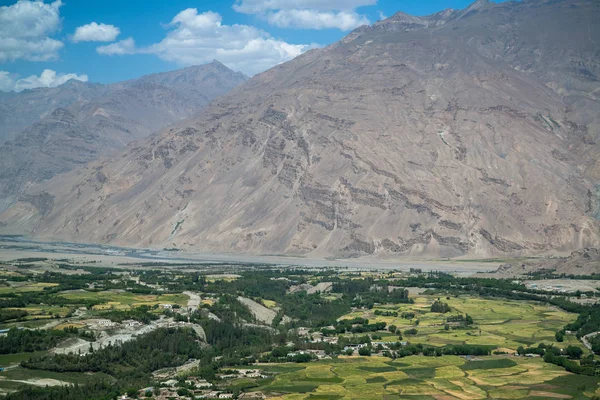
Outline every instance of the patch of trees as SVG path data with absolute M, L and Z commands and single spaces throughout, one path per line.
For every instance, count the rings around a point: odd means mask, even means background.
M 126 320 L 135 320 L 147 324 L 154 320 L 158 320 L 159 316 L 151 312 L 151 307 L 143 305 L 130 310 L 111 310 L 102 312 L 98 316 L 101 318 L 112 320 L 110 321 L 121 323 Z
M 573 373 L 584 375 L 588 375 L 595 376 L 595 367 L 593 366 L 582 365 L 576 362 L 571 360 L 564 356 L 558 355 L 551 351 L 547 351 L 543 356 L 545 362 L 554 364 L 562 367 L 566 370 Z
M 13 309 L 0 309 L 0 322 L 5 322 L 11 320 L 17 320 L 22 319 L 28 315 L 29 315 L 27 311 L 23 310 Z
M 213 305 L 209 306 L 209 310 L 223 320 L 231 322 L 237 322 L 241 320 L 248 322 L 254 322 L 255 318 L 248 308 L 239 301 L 234 295 L 224 294 Z
M 18 391 L 9 394 L 4 398 L 7 400 L 65 400 L 80 399 L 95 400 L 116 399 L 120 393 L 119 387 L 115 386 L 113 381 L 106 380 L 102 380 L 94 379 L 82 385 L 48 387 L 38 387 L 30 385 L 25 385 Z
M 589 341 L 592 347 L 592 351 L 597 354 L 600 354 L 600 335 L 595 335 L 597 336 L 593 336 Z
M 398 343 L 394 346 L 390 346 L 393 351 L 389 354 L 394 358 L 400 358 L 415 355 L 431 356 L 456 355 L 484 356 L 489 355 L 497 346 L 481 345 L 447 345 L 443 347 L 434 347 L 421 344 L 402 346 Z
M 372 352 L 371 348 L 368 346 L 364 346 L 366 347 L 361 347 L 358 351 L 359 355 L 362 356 L 371 356 Z
M 544 361 L 550 363 L 560 366 L 573 373 L 585 375 L 595 375 L 595 364 L 592 357 L 591 362 L 587 358 L 585 362 L 579 363 L 573 360 L 579 360 L 583 355 L 583 351 L 580 347 L 571 345 L 562 350 L 552 346 L 542 343 L 535 347 L 525 348 L 521 346 L 516 350 L 519 355 L 535 354 L 543 357 Z
M 150 372 L 162 368 L 179 366 L 191 358 L 199 358 L 203 355 L 194 331 L 190 329 L 159 329 L 125 343 L 121 346 L 109 346 L 84 356 L 74 354 L 64 355 L 46 355 L 32 358 L 22 363 L 24 368 L 47 370 L 59 372 L 105 372 L 111 376 L 103 379 L 92 378 L 83 385 L 79 385 L 60 387 L 34 387 L 28 386 L 6 396 L 10 400 L 58 400 L 77 399 L 100 400 L 113 399 L 126 390 L 135 392 L 134 388 L 146 386 L 151 383 Z
M 380 331 L 385 329 L 387 324 L 384 322 L 376 322 L 378 323 L 370 324 L 356 325 L 352 327 L 351 326 L 350 332 L 353 333 L 358 333 L 375 332 Z
M 346 319 L 334 322 L 334 329 L 322 328 L 321 331 L 325 336 L 333 336 L 346 333 L 364 333 L 381 331 L 386 329 L 387 324 L 384 322 L 380 322 L 369 324 L 369 321 L 370 320 L 358 317 L 353 319 Z
M 446 313 L 450 311 L 450 306 L 446 303 L 443 302 L 439 300 L 436 300 L 431 306 L 430 310 L 432 311 L 430 312 L 441 313 Z
M 271 330 L 259 328 L 245 327 L 237 324 L 233 324 L 211 320 L 205 320 L 201 322 L 207 337 L 207 343 L 211 345 L 216 355 L 222 355 L 228 357 L 240 356 L 244 357 L 270 350 L 273 343 L 286 342 L 288 337 L 284 335 L 280 338 L 277 334 L 273 334 Z
M 374 315 L 381 316 L 385 316 L 398 317 L 398 312 L 394 311 L 389 311 L 375 310 L 374 313 Z
M 461 314 L 457 315 L 448 316 L 445 320 L 449 323 L 455 322 L 453 323 L 461 323 L 465 325 L 466 326 L 472 325 L 474 323 L 473 319 L 470 315 L 466 314 L 464 315 L 464 316 Z
M 587 307 L 581 306 L 579 310 L 578 309 L 579 314 L 577 320 L 571 324 L 567 324 L 564 328 L 566 330 L 575 331 L 578 338 L 594 332 L 600 331 L 600 306 L 597 305 L 592 307 Z
M 340 299 L 331 301 L 323 298 L 319 293 L 309 294 L 305 292 L 301 292 L 284 296 L 279 302 L 282 309 L 283 313 L 293 319 L 298 320 L 290 327 L 301 326 L 318 327 L 322 326 L 333 325 L 338 318 L 351 311 L 351 306 L 349 296 L 344 296 Z
M 262 362 L 287 362 L 304 363 L 316 360 L 317 356 L 311 353 L 299 352 L 289 347 L 285 346 L 279 346 L 281 347 L 276 347 L 267 355 L 262 356 L 259 361 Z
M 67 338 L 71 334 L 62 330 L 30 330 L 13 328 L 4 336 L 0 336 L 0 354 L 11 354 L 25 352 L 32 352 L 46 350 L 56 346 L 61 341 Z
M 82 356 L 78 354 L 65 354 L 45 355 L 34 357 L 21 363 L 25 368 L 64 372 L 103 372 L 114 377 L 143 378 L 150 372 L 161 368 L 178 366 L 184 363 L 190 358 L 199 358 L 202 354 L 195 332 L 191 329 L 185 328 L 181 329 L 161 328 L 119 346 L 110 345 L 99 350 Z

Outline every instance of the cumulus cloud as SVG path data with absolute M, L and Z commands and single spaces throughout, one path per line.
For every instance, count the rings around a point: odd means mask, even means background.
M 220 14 L 213 12 L 198 13 L 197 9 L 191 8 L 179 12 L 167 26 L 168 32 L 163 40 L 147 47 L 137 48 L 132 38 L 97 48 L 98 53 L 107 55 L 138 54 L 154 54 L 164 60 L 177 63 L 181 65 L 194 65 L 207 63 L 215 59 L 219 60 L 233 69 L 242 71 L 249 75 L 254 75 L 280 63 L 290 60 L 316 45 L 292 44 L 271 37 L 268 33 L 254 27 L 246 25 L 224 25 Z
M 359 7 L 377 4 L 377 0 L 256 0 L 237 0 L 233 7 L 237 12 L 249 14 L 257 14 L 266 19 L 271 25 L 283 28 L 316 29 L 338 29 L 347 31 L 362 25 L 370 23 L 366 16 L 358 14 L 355 10 Z
M 72 39 L 75 42 L 87 41 L 108 42 L 114 41 L 120 33 L 120 29 L 114 25 L 92 22 L 92 23 L 77 27 Z
M 283 10 L 266 15 L 270 24 L 278 27 L 285 28 L 316 29 L 322 29 L 335 28 L 345 31 L 354 29 L 359 26 L 369 24 L 369 20 L 365 17 L 354 12 L 320 12 L 315 10 L 307 9 L 302 10 L 299 9 Z
M 129 37 L 128 39 L 122 40 L 118 42 L 103 46 L 99 46 L 96 50 L 99 54 L 106 55 L 119 55 L 134 54 L 139 51 L 136 49 L 135 42 L 133 38 Z
M 19 92 L 26 89 L 32 89 L 42 87 L 57 87 L 72 79 L 78 80 L 84 82 L 88 81 L 88 75 L 78 75 L 74 73 L 58 73 L 49 69 L 45 69 L 39 76 L 33 75 L 25 78 L 17 79 L 11 74 L 5 71 L 0 71 L 0 91 L 15 91 Z
M 62 5 L 61 0 L 57 0 L 51 3 L 46 3 L 39 1 L 20 0 L 13 5 L 0 7 L 0 62 L 12 61 L 22 59 L 33 61 L 45 61 L 58 58 L 58 51 L 64 46 L 62 42 L 48 37 L 61 29 L 61 22 L 59 9 Z
M 322 11 L 327 11 L 336 10 L 345 11 L 354 10 L 359 7 L 366 6 L 375 5 L 378 0 L 235 0 L 234 8 L 237 12 L 251 14 L 259 14 L 267 11 L 280 10 L 305 9 L 310 9 Z

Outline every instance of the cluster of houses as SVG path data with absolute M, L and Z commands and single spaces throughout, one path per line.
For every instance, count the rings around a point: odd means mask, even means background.
M 206 380 L 196 377 L 188 377 L 184 382 L 174 379 L 170 379 L 162 382 L 156 387 L 150 387 L 139 390 L 137 394 L 139 398 L 146 398 L 146 393 L 151 392 L 153 399 L 162 400 L 169 400 L 173 399 L 182 400 L 205 399 L 265 399 L 266 397 L 262 392 L 242 393 L 235 397 L 235 394 L 218 388 Z M 218 375 L 220 379 L 225 380 L 243 378 L 268 378 L 258 369 L 240 369 L 227 374 Z M 127 395 L 123 395 L 118 399 L 123 400 L 130 400 L 131 398 Z M 183 388 L 187 389 L 184 391 L 180 390 Z
M 119 326 L 126 327 L 130 327 L 134 328 L 143 325 L 141 322 L 134 320 L 125 320 L 120 324 L 112 321 L 108 319 L 98 319 L 94 320 L 88 320 L 87 325 L 91 328 L 113 328 Z
M 304 337 L 311 343 L 323 343 L 338 344 L 338 337 L 334 336 L 328 337 L 329 336 L 324 336 L 322 332 L 318 331 L 311 332 L 310 328 L 302 327 L 297 329 L 297 333 L 300 337 Z M 325 329 L 335 329 L 331 326 L 329 327 L 325 327 Z
M 316 356 L 316 358 L 320 360 L 324 360 L 331 359 L 331 357 L 330 356 L 326 354 L 324 350 L 318 350 L 309 349 L 305 350 L 301 350 L 287 353 L 287 357 L 290 358 L 297 357 L 295 356 L 307 354 Z
M 224 380 L 228 379 L 247 378 L 251 378 L 258 379 L 267 378 L 268 376 L 263 374 L 261 370 L 257 369 L 240 369 L 238 370 L 234 370 L 233 373 L 227 374 L 222 374 L 218 375 L 219 378 Z

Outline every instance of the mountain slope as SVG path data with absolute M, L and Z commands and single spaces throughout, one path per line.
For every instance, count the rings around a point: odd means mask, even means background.
M 32 190 L 29 196 L 0 217 L 7 230 L 24 229 L 41 238 L 58 238 L 139 246 L 190 248 L 200 250 L 300 254 L 319 256 L 403 255 L 472 256 L 546 253 L 600 245 L 599 145 L 598 94 L 600 26 L 592 22 L 600 18 L 600 7 L 593 0 L 533 1 L 495 4 L 480 0 L 465 10 L 450 10 L 427 17 L 412 17 L 400 14 L 369 27 L 362 27 L 328 48 L 315 50 L 257 76 L 216 101 L 198 117 L 128 149 L 119 157 L 91 164 Z
M 56 109 L 66 107 L 77 101 L 88 101 L 101 96 L 108 90 L 107 86 L 72 80 L 60 86 L 52 88 L 38 88 L 17 93 L 13 92 L 0 92 L 0 145 L 7 141 L 15 138 L 24 129 L 46 117 Z
M 131 141 L 146 137 L 163 127 L 191 116 L 198 112 L 215 97 L 226 92 L 247 79 L 243 75 L 232 71 L 217 61 L 207 65 L 143 77 L 139 79 L 105 86 L 87 84 L 74 81 L 68 82 L 57 97 L 69 98 L 64 93 L 71 93 L 74 87 L 93 87 L 98 89 L 89 99 L 77 100 L 66 106 L 58 108 L 22 132 L 14 139 L 0 145 L 0 210 L 13 203 L 28 186 L 40 182 L 122 148 Z M 24 93 L 24 97 L 29 98 L 32 93 Z M 32 102 L 36 107 L 41 102 Z M 57 92 L 52 88 L 51 93 Z

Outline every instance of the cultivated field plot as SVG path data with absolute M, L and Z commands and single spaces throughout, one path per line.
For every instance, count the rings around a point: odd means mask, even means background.
M 135 294 L 130 292 L 121 291 L 117 290 L 113 291 L 89 292 L 83 291 L 72 291 L 60 293 L 57 295 L 68 299 L 80 301 L 82 305 L 91 302 L 102 302 L 92 308 L 96 310 L 113 309 L 128 309 L 144 305 L 151 306 L 158 304 L 177 304 L 181 306 L 186 306 L 189 299 L 188 295 L 180 294 L 150 295 Z
M 528 347 L 543 342 L 548 344 L 555 342 L 555 332 L 576 319 L 576 314 L 569 313 L 548 305 L 531 302 L 500 299 L 486 299 L 463 296 L 440 299 L 451 307 L 451 311 L 444 314 L 430 312 L 430 306 L 438 297 L 421 295 L 415 298 L 415 303 L 376 307 L 371 310 L 353 312 L 342 318 L 364 317 L 369 319 L 370 323 L 385 322 L 389 325 L 395 325 L 402 331 L 412 328 L 418 329 L 418 335 L 404 338 L 412 343 L 424 343 L 435 346 L 442 346 L 448 344 L 467 344 L 490 345 L 516 350 L 519 346 Z M 443 330 L 448 316 L 469 314 L 475 322 L 472 326 L 459 329 Z M 398 317 L 375 315 L 375 310 L 398 312 Z M 569 344 L 578 344 L 576 339 L 567 335 L 565 342 Z M 402 313 L 413 312 L 416 316 L 411 319 L 402 318 Z M 396 341 L 398 337 L 384 334 L 384 340 Z M 414 324 L 419 320 L 418 326 Z
M 541 359 L 513 357 L 484 357 L 479 361 L 468 361 L 456 356 L 430 357 L 412 356 L 394 361 L 383 357 L 344 357 L 334 362 L 320 362 L 306 366 L 286 364 L 269 366 L 264 370 L 276 373 L 274 381 L 262 388 L 265 393 L 276 394 L 278 399 L 408 399 L 417 400 L 432 399 L 437 400 L 466 399 L 587 399 L 600 392 L 598 388 L 598 378 L 571 374 L 556 366 L 544 363 Z
M 60 317 L 65 317 L 70 311 L 69 307 L 50 306 L 42 305 L 33 305 L 35 306 L 19 307 L 9 307 L 5 310 L 21 310 L 25 311 L 29 314 L 23 318 L 25 321 L 32 320 L 50 319 Z M 25 324 L 21 325 L 27 327 L 32 327 Z M 0 324 L 4 328 L 4 324 Z M 10 327 L 10 324 L 6 325 Z
M 35 283 L 22 283 L 14 284 L 11 286 L 4 286 L 0 287 L 0 296 L 3 294 L 7 294 L 33 292 L 43 291 L 45 287 L 46 288 L 58 286 L 58 284 L 54 283 L 50 283 L 39 282 Z

